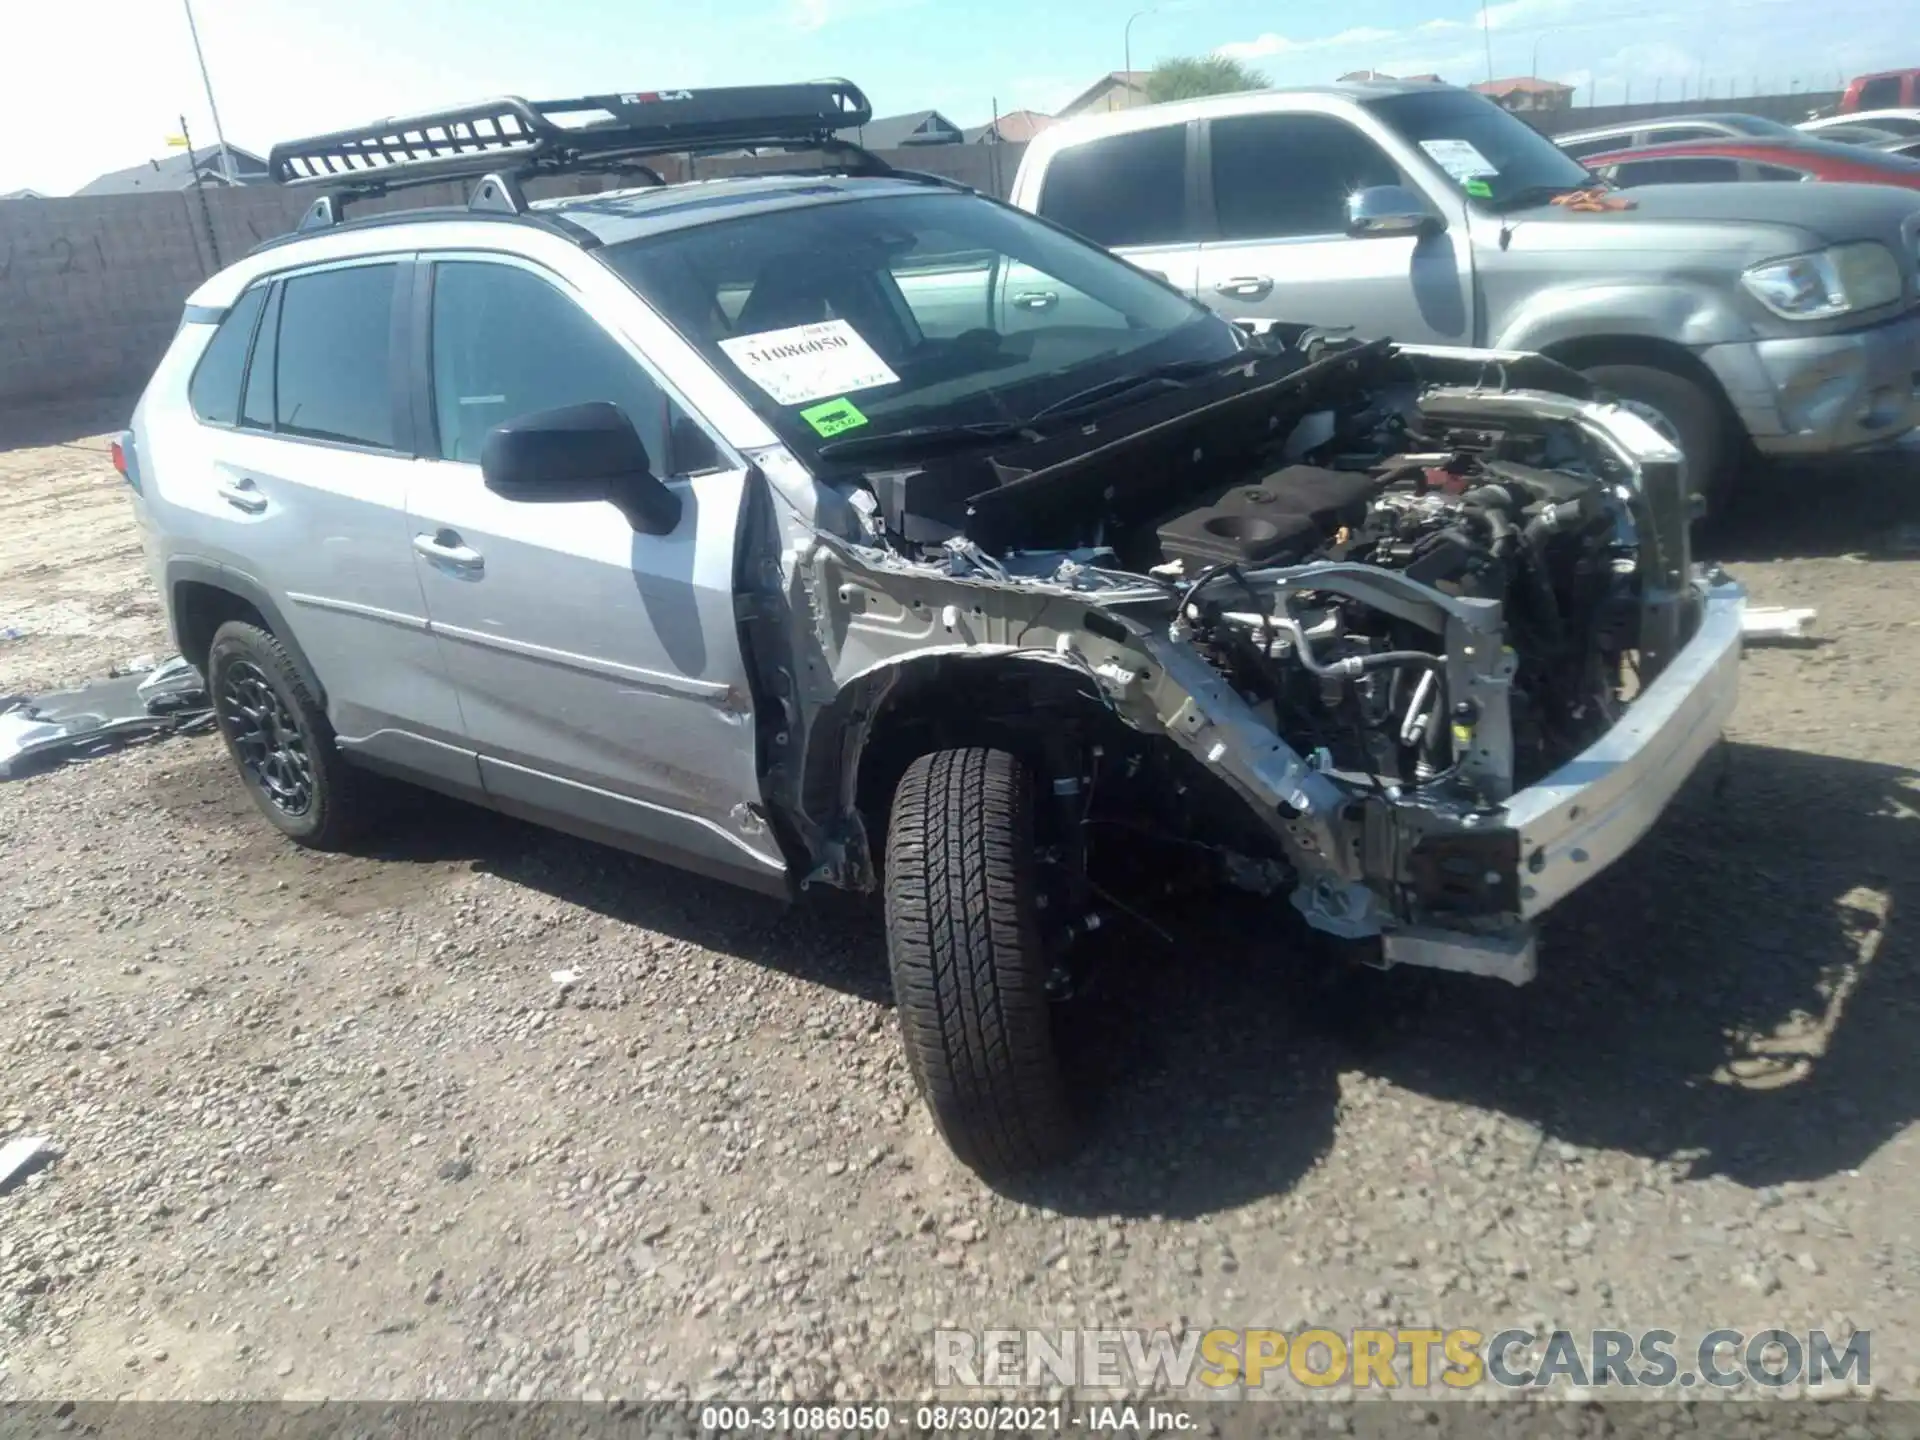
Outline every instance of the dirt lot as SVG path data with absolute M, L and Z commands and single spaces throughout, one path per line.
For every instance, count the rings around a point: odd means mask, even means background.
M 1759 602 L 1818 605 L 1818 646 L 1751 652 L 1719 798 L 1704 774 L 1638 852 L 1556 914 L 1532 988 L 1414 972 L 1322 994 L 1244 913 L 1190 917 L 1196 944 L 1177 956 L 1144 939 L 1117 946 L 1078 1061 L 1100 1106 L 1084 1156 L 1019 1195 L 994 1194 L 946 1158 L 901 1066 L 877 926 L 859 905 L 788 911 L 715 885 L 423 795 L 365 857 L 302 854 L 256 820 L 213 737 L 177 738 L 0 788 L 0 1135 L 51 1133 L 64 1158 L 0 1202 L 0 1397 L 561 1397 L 666 1394 L 911 1397 L 930 1389 L 929 1332 L 938 1326 L 1430 1324 L 1868 1329 L 1877 1387 L 1920 1399 L 1920 833 L 1915 704 L 1920 698 L 1920 457 L 1758 482 L 1720 548 Z M 38 418 L 0 457 L 0 694 L 66 683 L 163 644 L 123 491 L 82 414 Z

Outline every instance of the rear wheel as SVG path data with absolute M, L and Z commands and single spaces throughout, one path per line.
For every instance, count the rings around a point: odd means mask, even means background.
M 963 1162 L 989 1179 L 1039 1168 L 1070 1150 L 1076 1132 L 1052 1032 L 1053 1018 L 1037 917 L 1031 781 L 1019 760 L 1004 751 L 970 748 L 932 752 L 910 765 L 895 791 L 886 854 L 886 914 L 891 969 L 908 1065 L 944 1139 Z
M 245 622 L 231 621 L 218 627 L 208 652 L 207 679 L 217 724 L 246 788 L 263 815 L 289 838 L 311 849 L 340 849 L 364 832 L 368 811 L 368 775 L 352 768 L 338 752 L 326 714 L 309 691 L 282 646 L 269 631 Z
M 1732 451 L 1726 418 L 1715 396 L 1696 380 L 1672 370 L 1645 365 L 1609 364 L 1589 367 L 1582 373 L 1598 387 L 1611 393 L 1680 450 L 1684 461 L 1683 478 L 1690 492 L 1702 495 L 1708 515 L 1723 515 L 1732 489 Z

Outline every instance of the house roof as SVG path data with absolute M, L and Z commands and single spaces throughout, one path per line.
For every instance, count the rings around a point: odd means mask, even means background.
M 1407 81 L 1440 84 L 1446 83 L 1439 75 L 1431 73 L 1422 73 L 1404 77 Z
M 1338 77 L 1339 82 L 1395 80 L 1395 76 L 1373 69 L 1363 69 L 1346 73 Z
M 30 188 L 25 188 L 0 194 L 0 200 L 35 199 L 47 198 L 40 193 Z
M 971 144 L 990 139 L 996 134 L 1002 143 L 1023 143 L 1030 140 L 1043 129 L 1055 123 L 1055 118 L 1044 113 L 1027 110 L 1015 110 L 1001 114 L 995 122 L 969 128 L 965 133 L 966 140 Z
M 862 126 L 837 131 L 838 137 L 876 151 L 924 144 L 961 143 L 964 131 L 936 110 L 926 109 L 899 115 L 875 118 Z
M 1503 79 L 1475 83 L 1470 87 L 1473 91 L 1490 96 L 1498 96 L 1519 93 L 1542 94 L 1570 92 L 1574 87 L 1534 77 L 1512 77 Z
M 93 196 L 178 191 L 193 186 L 196 168 L 203 182 L 224 183 L 218 146 L 204 146 L 189 152 L 184 150 L 134 166 L 100 175 L 75 192 L 78 196 Z M 261 157 L 235 146 L 229 146 L 238 183 L 266 183 L 267 165 Z
M 1151 72 L 1138 70 L 1109 72 L 1077 95 L 1062 108 L 1061 115 L 1069 115 L 1104 91 L 1114 87 L 1143 91 Z

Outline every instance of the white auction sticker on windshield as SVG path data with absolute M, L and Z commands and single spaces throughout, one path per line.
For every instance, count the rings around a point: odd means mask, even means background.
M 1470 142 L 1456 139 L 1432 139 L 1419 142 L 1421 148 L 1455 180 L 1460 181 L 1498 176 L 1499 171 Z
M 722 349 L 743 372 L 778 403 L 789 406 L 897 382 L 899 378 L 851 325 L 842 320 L 833 320 L 719 340 Z

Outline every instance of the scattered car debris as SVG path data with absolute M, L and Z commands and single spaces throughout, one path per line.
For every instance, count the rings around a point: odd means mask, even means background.
M 59 1158 L 61 1152 L 47 1136 L 19 1137 L 0 1147 L 0 1195 L 4 1195 L 35 1173 L 45 1168 Z
M 127 671 L 76 687 L 35 697 L 15 696 L 0 698 L 0 779 L 16 779 L 56 763 L 93 757 L 132 739 L 202 728 L 213 723 L 204 680 L 183 658 L 176 656 L 161 663 Z
M 1748 606 L 1742 615 L 1742 637 L 1747 644 L 1808 639 L 1804 627 L 1817 616 L 1816 609 L 1770 606 Z

